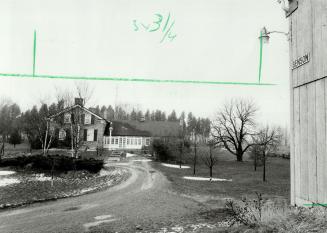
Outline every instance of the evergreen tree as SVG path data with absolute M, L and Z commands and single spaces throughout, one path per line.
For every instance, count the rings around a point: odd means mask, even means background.
M 150 114 L 150 112 L 151 111 L 147 110 L 144 116 L 146 121 L 152 120 L 151 119 Z
M 11 133 L 10 135 L 9 142 L 10 144 L 14 145 L 14 147 L 18 144 L 20 144 L 22 140 L 21 137 L 20 133 L 19 133 L 18 129 L 14 129 Z
M 168 121 L 177 121 L 177 118 L 175 110 L 173 110 L 169 116 L 168 114 Z

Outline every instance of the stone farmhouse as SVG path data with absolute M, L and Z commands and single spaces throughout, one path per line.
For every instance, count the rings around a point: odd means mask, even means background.
M 75 104 L 49 117 L 50 121 L 50 127 L 55 130 L 59 148 L 70 148 L 73 142 L 71 131 L 81 140 L 81 148 L 88 150 L 94 150 L 100 147 L 109 150 L 124 150 L 128 151 L 145 149 L 149 147 L 153 138 L 177 138 L 179 134 L 179 122 L 145 121 L 141 119 L 138 121 L 111 121 L 91 111 L 83 106 L 83 99 L 75 98 Z

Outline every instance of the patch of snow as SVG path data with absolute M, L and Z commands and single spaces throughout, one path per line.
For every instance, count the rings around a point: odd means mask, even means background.
M 126 153 L 126 157 L 131 157 L 138 156 L 136 154 Z
M 175 232 L 180 233 L 184 232 L 184 228 L 181 226 L 177 226 L 170 228 Z
M 116 219 L 112 218 L 114 216 L 110 215 L 100 215 L 102 216 L 98 216 L 94 217 L 95 220 L 99 220 L 100 221 L 96 221 L 83 224 L 84 227 L 87 232 L 89 229 L 89 228 L 97 226 L 103 223 L 106 223 L 116 221 Z
M 36 181 L 43 181 L 41 182 L 46 181 L 50 181 L 53 179 L 50 177 L 46 176 L 42 173 L 40 174 L 36 174 L 32 179 Z
M 214 229 L 215 227 L 216 226 L 206 223 L 201 223 L 197 224 L 193 224 L 189 226 L 194 229 L 192 230 L 195 231 L 205 228 Z
M 140 162 L 150 162 L 153 160 L 149 159 L 136 159 L 131 161 Z
M 233 180 L 231 179 L 224 179 L 216 178 L 200 177 L 185 176 L 182 178 L 189 180 L 204 181 L 226 181 L 230 182 Z
M 113 215 L 102 215 L 94 217 L 95 220 L 103 220 L 109 218 L 113 217 L 111 216 Z
M 189 166 L 182 165 L 182 166 L 175 164 L 170 164 L 162 163 L 162 165 L 168 167 L 172 168 L 176 168 L 187 169 L 191 167 Z
M 21 182 L 17 179 L 13 178 L 1 178 L 0 181 L 0 187 L 1 187 L 13 184 L 19 183 Z
M 78 193 L 82 194 L 88 192 L 93 191 L 97 189 L 98 188 L 94 187 L 92 188 L 87 188 L 83 189 Z
M 107 219 L 109 220 L 104 220 L 92 222 L 83 224 L 83 227 L 84 225 L 86 231 L 90 230 L 89 229 L 89 228 L 97 226 L 103 223 L 106 223 L 115 221 L 115 219 Z
M 0 176 L 2 176 L 11 175 L 17 173 L 14 171 L 0 171 Z
M 104 169 L 100 170 L 99 176 L 101 177 L 103 176 L 116 175 L 120 175 L 124 174 L 124 171 L 121 169 L 116 169 L 111 171 L 105 170 L 107 169 Z

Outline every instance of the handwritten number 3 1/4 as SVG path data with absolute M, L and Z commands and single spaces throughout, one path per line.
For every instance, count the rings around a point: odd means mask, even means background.
M 134 27 L 134 31 L 138 31 L 141 25 L 146 31 L 151 32 L 153 32 L 158 31 L 161 27 L 162 22 L 163 20 L 163 16 L 160 14 L 155 14 L 156 18 L 155 21 L 152 22 L 152 24 L 146 25 L 140 22 L 138 25 L 137 20 L 133 20 Z M 168 29 L 169 30 L 166 30 L 169 23 L 170 17 L 170 12 L 166 20 L 164 27 L 162 28 L 162 32 L 166 32 L 165 33 L 160 43 L 164 41 L 166 37 L 167 37 L 172 40 L 178 35 L 175 34 L 173 35 L 171 31 L 172 28 L 175 22 L 175 21 L 172 22 Z
M 149 32 L 153 32 L 158 30 L 159 29 L 161 25 L 162 19 L 163 18 L 162 15 L 158 14 L 154 14 L 158 17 L 158 20 L 153 22 L 154 26 L 156 26 L 156 28 L 154 27 L 153 29 L 149 30 Z

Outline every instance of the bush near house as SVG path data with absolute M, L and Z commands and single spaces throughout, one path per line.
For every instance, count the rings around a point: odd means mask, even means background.
M 0 167 L 8 167 L 6 166 L 23 168 L 41 171 L 49 172 L 53 171 L 58 172 L 65 172 L 73 170 L 86 170 L 92 173 L 97 173 L 102 169 L 104 164 L 103 160 L 98 160 L 90 158 L 91 159 L 77 159 L 65 156 L 60 155 L 55 155 L 46 156 L 40 155 L 22 156 L 11 158 L 5 158 L 0 162 Z
M 179 157 L 179 153 L 181 152 L 181 147 L 182 143 L 181 140 L 176 139 L 174 140 L 154 139 L 152 143 L 152 150 L 155 154 L 156 155 L 156 159 L 160 161 L 178 161 Z M 190 147 L 190 143 L 188 141 L 184 141 L 184 147 L 183 151 L 184 153 L 188 152 Z

